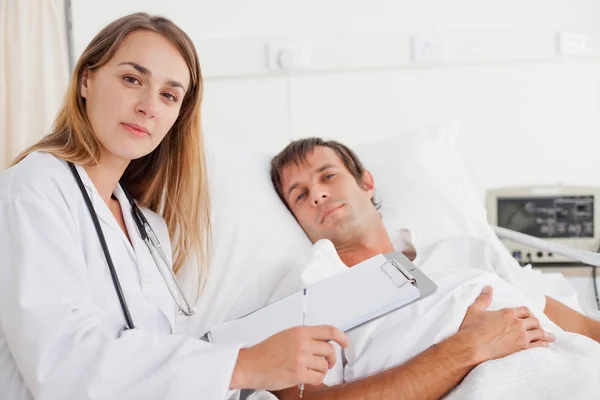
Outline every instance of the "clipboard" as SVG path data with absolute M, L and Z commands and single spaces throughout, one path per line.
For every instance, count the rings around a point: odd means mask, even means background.
M 334 325 L 345 332 L 433 294 L 438 286 L 399 251 L 378 255 L 350 268 L 345 271 L 318 282 L 240 318 L 213 326 L 202 338 L 214 344 L 240 344 L 252 346 L 283 330 L 303 324 L 310 325 Z M 303 321 L 303 309 L 307 310 Z

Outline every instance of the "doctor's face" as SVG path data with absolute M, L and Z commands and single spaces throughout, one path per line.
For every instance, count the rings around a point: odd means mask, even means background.
M 292 163 L 284 167 L 282 171 L 282 192 L 287 204 L 300 224 L 311 240 L 315 242 L 321 239 L 329 239 L 336 245 L 347 243 L 353 238 L 361 227 L 370 226 L 367 222 L 374 218 L 379 219 L 379 215 L 371 201 L 374 193 L 374 187 L 373 180 L 369 172 L 365 171 L 363 178 L 363 187 L 361 187 L 355 178 L 348 170 L 335 151 L 328 147 L 316 146 L 312 152 L 308 153 L 304 163 Z
M 105 64 L 93 70 L 85 70 L 81 80 L 80 93 L 85 99 L 87 115 L 94 133 L 102 145 L 102 157 L 127 161 L 143 157 L 151 152 L 157 147 L 173 125 L 178 117 L 183 99 L 190 82 L 190 74 L 184 59 L 174 44 L 162 35 L 144 30 L 138 30 L 127 35 L 111 59 Z

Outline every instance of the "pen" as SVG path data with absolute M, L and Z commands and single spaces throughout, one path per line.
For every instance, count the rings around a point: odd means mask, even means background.
M 302 315 L 302 326 L 304 326 L 306 321 L 307 301 L 307 291 L 305 287 L 303 290 Z M 304 383 L 299 384 L 299 398 L 302 399 L 303 395 L 304 387 Z

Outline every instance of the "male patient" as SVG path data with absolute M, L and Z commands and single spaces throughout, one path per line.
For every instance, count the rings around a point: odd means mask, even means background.
M 523 293 L 493 274 L 475 269 L 465 269 L 448 272 L 446 268 L 437 271 L 433 268 L 425 271 L 438 285 L 438 290 L 434 295 L 372 322 L 349 333 L 350 347 L 323 381 L 330 386 L 305 387 L 304 399 L 317 399 L 434 399 L 446 395 L 478 365 L 487 361 L 516 356 L 521 350 L 545 348 L 557 338 L 551 332 L 575 336 L 572 351 L 600 352 L 600 346 L 584 337 L 563 332 L 576 332 L 600 341 L 600 323 L 582 315 L 553 299 L 547 297 L 544 314 L 533 315 L 531 304 Z M 373 178 L 350 149 L 337 142 L 313 138 L 293 142 L 272 160 L 271 177 L 277 192 L 315 245 L 327 254 L 328 247 L 339 256 L 337 266 L 333 260 L 331 270 L 320 275 L 317 280 L 338 272 L 340 268 L 351 267 L 378 254 L 393 252 L 394 248 L 373 200 L 375 187 Z M 298 398 L 298 388 L 292 388 L 276 393 L 278 398 Z M 598 379 L 595 370 L 588 375 L 580 372 L 582 383 Z M 578 367 L 587 366 L 584 353 L 573 357 Z M 299 288 L 316 282 L 314 276 L 311 281 L 298 282 Z M 429 262 L 439 264 L 440 257 L 432 255 Z M 520 365 L 529 361 L 516 360 Z M 487 311 L 491 304 L 495 311 Z M 406 254 L 412 259 L 415 254 Z

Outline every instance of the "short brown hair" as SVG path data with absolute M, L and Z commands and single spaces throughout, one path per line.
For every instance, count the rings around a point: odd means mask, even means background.
M 356 154 L 349 148 L 343 144 L 332 140 L 326 140 L 316 137 L 300 139 L 290 143 L 278 154 L 271 160 L 271 180 L 278 195 L 285 205 L 290 208 L 283 194 L 282 179 L 282 172 L 285 167 L 291 164 L 299 165 L 306 162 L 307 155 L 313 151 L 317 146 L 327 147 L 333 150 L 343 162 L 346 168 L 352 175 L 360 187 L 364 189 L 364 185 L 363 176 L 365 169 L 362 163 Z M 380 205 L 374 199 L 370 199 L 377 210 Z

